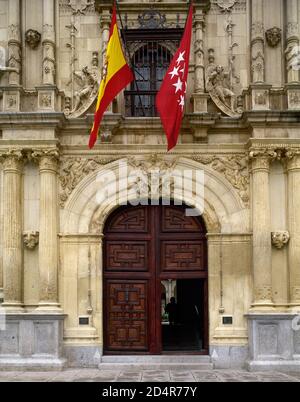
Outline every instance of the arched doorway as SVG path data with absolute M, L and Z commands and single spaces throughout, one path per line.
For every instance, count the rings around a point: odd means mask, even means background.
M 185 206 L 157 206 L 121 207 L 112 213 L 105 225 L 104 234 L 104 350 L 105 354 L 125 354 L 140 353 L 144 354 L 179 353 L 190 353 L 208 354 L 208 288 L 207 245 L 205 225 L 201 217 L 187 217 Z M 166 304 L 166 298 L 162 298 L 162 288 L 169 299 L 174 296 L 177 302 L 175 323 L 170 323 L 167 316 L 162 311 L 162 299 Z

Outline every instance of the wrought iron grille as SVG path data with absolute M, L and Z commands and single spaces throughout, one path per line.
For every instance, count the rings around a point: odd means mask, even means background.
M 131 85 L 129 90 L 125 91 L 125 104 L 126 116 L 137 117 L 153 117 L 158 115 L 155 106 L 155 97 L 160 87 L 173 55 L 178 47 L 182 34 L 183 29 L 177 28 L 174 29 L 145 29 L 123 30 L 122 33 L 131 57 L 131 61 L 135 74 L 135 80 Z

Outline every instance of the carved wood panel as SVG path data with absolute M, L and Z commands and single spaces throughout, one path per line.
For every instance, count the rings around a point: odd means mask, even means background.
M 148 314 L 147 281 L 108 281 L 106 285 L 107 293 L 107 316 L 106 339 L 107 348 L 113 350 L 135 350 L 146 351 L 148 348 L 148 333 L 147 329 L 148 323 Z
M 162 219 L 161 217 L 162 227 L 162 232 L 181 232 L 179 231 L 187 232 L 196 232 L 200 233 L 204 231 L 204 229 L 201 225 L 200 221 L 197 221 L 194 217 L 190 217 L 186 215 L 186 210 L 181 208 L 175 208 L 172 206 L 168 207 L 161 208 Z
M 108 231 L 112 233 L 125 233 L 132 232 L 143 233 L 147 233 L 149 229 L 148 226 L 148 210 L 144 207 L 135 207 L 133 208 L 125 209 L 121 211 L 117 211 L 110 221 L 108 228 Z
M 110 241 L 107 246 L 106 255 L 106 271 L 147 271 L 148 267 L 148 245 L 146 241 Z
M 189 240 L 188 242 L 179 240 L 180 241 L 163 241 L 161 245 L 161 271 L 200 271 L 205 269 L 204 262 L 204 245 L 203 241 L 193 241 Z

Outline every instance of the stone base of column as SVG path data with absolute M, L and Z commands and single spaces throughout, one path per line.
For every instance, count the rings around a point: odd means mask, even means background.
M 272 87 L 271 85 L 261 84 L 252 84 L 251 86 L 252 110 L 270 110 L 270 90 Z
M 289 312 L 293 313 L 298 314 L 300 315 L 300 302 L 296 303 L 291 303 L 289 306 Z
M 208 101 L 210 97 L 210 95 L 206 93 L 195 93 L 192 95 L 193 107 L 193 112 L 196 113 L 208 113 Z
M 269 370 L 288 371 L 300 371 L 300 325 L 297 324 L 297 315 L 288 313 L 282 314 L 275 313 L 271 314 L 254 314 L 252 313 L 247 316 L 249 324 L 249 338 L 250 358 L 247 364 L 247 368 L 251 371 L 263 371 Z
M 62 370 L 66 364 L 66 360 L 62 357 L 63 345 L 63 327 L 64 315 L 22 314 L 12 314 L 10 313 L 5 315 L 4 327 L 0 332 L 0 370 Z
M 15 85 L 17 86 L 0 87 L 3 92 L 3 112 L 20 112 L 21 108 L 21 96 L 23 93 L 23 88 L 20 86 Z
M 52 314 L 61 314 L 63 313 L 63 309 L 62 311 L 60 304 L 56 303 L 42 302 L 40 302 L 38 306 L 35 311 L 35 312 L 39 313 Z
M 58 90 L 56 86 L 46 85 L 40 87 L 36 87 L 36 88 L 38 92 L 38 111 L 45 111 L 54 112 L 57 108 L 57 100 Z
M 24 307 L 22 303 L 3 303 L 1 306 L 1 308 L 5 310 L 5 312 L 10 313 L 23 313 L 24 311 Z
M 274 312 L 275 310 L 274 304 L 272 302 L 266 303 L 259 303 L 259 302 L 251 305 L 250 312 L 258 312 L 256 313 L 263 312 Z
M 288 109 L 291 110 L 300 110 L 300 83 L 298 83 L 293 84 L 287 84 L 286 86 L 288 105 Z

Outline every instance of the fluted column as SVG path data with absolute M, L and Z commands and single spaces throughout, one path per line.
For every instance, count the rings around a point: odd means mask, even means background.
M 287 160 L 288 184 L 288 218 L 290 237 L 288 256 L 289 266 L 290 290 L 290 307 L 294 310 L 300 311 L 300 152 L 295 152 L 291 151 L 287 153 L 288 162 Z
M 58 301 L 58 205 L 57 182 L 58 161 L 59 153 L 55 148 L 54 150 L 34 152 L 33 157 L 39 160 L 40 178 L 40 224 L 39 247 L 39 273 L 40 277 L 39 290 L 39 310 L 58 310 L 59 306 Z
M 263 10 L 263 0 L 252 0 L 252 15 L 251 38 L 251 61 L 252 79 L 252 83 L 256 84 L 265 82 L 265 60 L 264 49 L 265 45 L 264 38 Z
M 21 198 L 22 180 L 23 156 L 21 151 L 13 151 L 13 150 L 1 155 L 3 160 L 3 276 L 4 298 L 4 307 L 17 311 L 22 309 L 22 203 Z
M 43 49 L 43 85 L 55 85 L 55 21 L 54 4 L 54 0 L 43 0 L 43 37 L 42 41 Z
M 9 0 L 8 5 L 9 7 L 8 14 L 8 63 L 10 68 L 16 69 L 16 71 L 9 72 L 9 85 L 21 85 L 21 38 L 20 15 L 20 0 Z
M 297 60 L 299 56 L 297 47 L 299 46 L 299 36 L 298 13 L 298 0 L 287 0 L 286 6 L 287 20 L 287 28 L 286 32 L 287 46 L 286 50 L 287 74 L 287 79 L 288 83 L 299 83 L 300 77 L 298 68 L 296 68 Z
M 272 251 L 271 246 L 271 221 L 270 198 L 269 182 L 270 168 L 270 158 L 267 153 L 261 152 L 251 152 L 250 156 L 252 160 L 252 202 L 253 230 L 253 263 L 254 285 L 254 301 L 253 308 L 258 311 L 262 310 L 269 309 L 273 306 L 272 295 L 272 274 L 271 255 Z
M 195 93 L 203 93 L 205 89 L 204 80 L 204 57 L 203 38 L 204 22 L 205 22 L 204 18 L 204 14 L 202 10 L 197 10 L 194 17 L 195 37 L 194 45 L 195 61 Z

